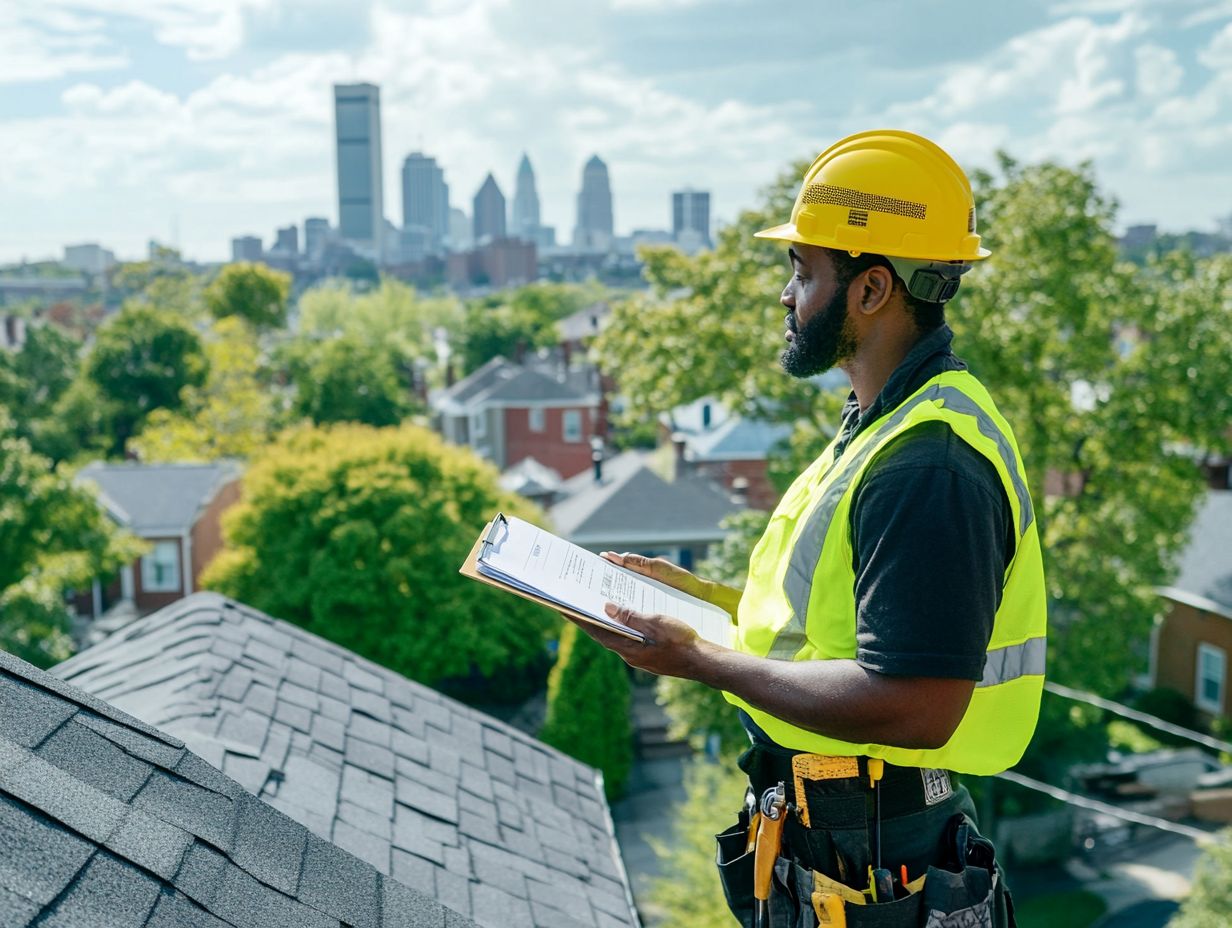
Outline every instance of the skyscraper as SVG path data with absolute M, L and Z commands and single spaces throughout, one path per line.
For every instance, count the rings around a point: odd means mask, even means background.
M 334 84 L 340 237 L 377 257 L 381 254 L 385 228 L 383 208 L 382 158 L 379 87 L 371 84 Z
M 312 258 L 318 258 L 324 251 L 331 231 L 328 219 L 321 217 L 309 217 L 304 220 L 304 246 L 305 254 Z
M 419 152 L 413 152 L 403 161 L 402 174 L 403 236 L 423 241 L 426 253 L 437 254 L 443 250 L 445 238 L 449 235 L 449 194 L 442 170 L 434 159 Z
M 577 223 L 574 231 L 573 244 L 575 248 L 591 251 L 605 251 L 611 244 L 613 233 L 612 199 L 607 166 L 597 155 L 593 155 L 583 168 L 582 183 L 577 202 Z
M 488 241 L 504 238 L 506 234 L 506 203 L 505 198 L 491 173 L 489 173 L 474 198 L 473 209 L 473 224 L 475 244 L 480 245 Z
M 529 161 L 528 155 L 524 153 L 518 168 L 512 211 L 512 235 L 530 241 L 537 241 L 540 224 L 540 203 L 536 188 L 534 172 Z
M 673 238 L 684 247 L 707 247 L 711 246 L 710 231 L 710 192 L 687 188 L 672 193 Z

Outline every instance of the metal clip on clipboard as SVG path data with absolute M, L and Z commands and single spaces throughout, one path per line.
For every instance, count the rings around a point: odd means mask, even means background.
M 491 524 L 482 540 L 482 549 L 480 553 L 480 557 L 486 554 L 489 547 L 496 543 L 496 534 L 499 527 L 503 526 L 507 527 L 508 523 L 506 517 L 499 511 L 493 519 Z

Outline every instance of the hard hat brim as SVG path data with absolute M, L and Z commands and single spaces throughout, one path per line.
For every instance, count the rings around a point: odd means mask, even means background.
M 789 222 L 753 233 L 755 238 L 759 238 L 794 243 L 810 244 L 841 250 L 847 250 L 843 245 L 815 241 L 801 234 L 794 223 Z M 919 260 L 934 260 L 945 261 L 949 260 L 978 261 L 988 258 L 992 253 L 987 248 L 980 247 L 976 254 L 948 256 L 940 256 L 935 254 L 915 253 L 907 254 L 906 250 L 890 252 L 876 252 L 888 256 Z

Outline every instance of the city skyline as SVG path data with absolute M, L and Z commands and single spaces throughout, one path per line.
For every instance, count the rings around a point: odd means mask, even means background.
M 422 148 L 439 159 L 461 201 L 492 171 L 502 190 L 513 191 L 519 153 L 528 151 L 536 169 L 542 223 L 569 237 L 579 167 L 597 150 L 611 167 L 617 236 L 670 224 L 666 194 L 690 185 L 712 191 L 716 226 L 757 203 L 758 192 L 781 171 L 851 131 L 887 124 L 921 132 L 949 148 L 966 168 L 993 166 L 999 148 L 1026 162 L 1052 157 L 1070 165 L 1092 158 L 1103 193 L 1122 202 L 1117 227 L 1156 221 L 1164 230 L 1210 229 L 1232 210 L 1232 171 L 1225 154 L 1232 139 L 1232 6 L 1208 0 L 1042 0 L 1005 7 L 950 0 L 929 7 L 881 2 L 817 12 L 813 4 L 789 3 L 771 18 L 757 4 L 735 0 L 608 0 L 579 11 L 560 0 L 359 0 L 355 3 L 213 0 L 189 7 L 167 0 L 138 5 L 109 0 L 49 0 L 0 9 L 0 129 L 7 143 L 0 153 L 0 261 L 56 256 L 65 243 L 97 240 L 127 259 L 143 254 L 148 238 L 173 243 L 200 260 L 223 260 L 230 237 L 248 230 L 271 230 L 294 218 L 335 212 L 333 129 L 332 83 L 370 82 L 382 86 L 385 215 L 397 218 L 395 191 L 403 154 Z

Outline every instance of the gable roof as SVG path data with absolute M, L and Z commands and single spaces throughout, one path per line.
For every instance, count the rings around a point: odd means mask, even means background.
M 180 463 L 91 462 L 78 472 L 76 481 L 94 483 L 100 492 L 100 501 L 116 520 L 137 534 L 149 537 L 160 535 L 178 535 L 191 529 L 201 511 L 225 484 L 239 477 L 241 469 L 237 462 L 220 461 L 206 464 Z
M 385 928 L 396 925 L 474 925 L 426 895 L 398 883 L 260 801 L 190 751 L 176 739 L 15 658 L 0 651 L 0 920 L 6 925 L 105 925 L 111 928 L 203 928 L 284 926 L 288 928 Z
M 1182 554 L 1179 574 L 1173 585 L 1162 590 L 1162 594 L 1232 619 L 1232 490 L 1209 490 L 1191 526 L 1189 541 Z
M 467 377 L 449 387 L 432 394 L 432 405 L 438 412 L 455 415 L 484 407 L 515 406 L 523 404 L 565 405 L 597 405 L 599 398 L 595 371 L 587 367 L 562 368 L 559 364 L 533 359 L 524 364 L 517 364 L 499 356 L 487 362 Z
M 589 470 L 568 479 L 561 487 L 562 500 L 548 511 L 558 534 L 579 545 L 634 544 L 688 544 L 720 541 L 726 533 L 718 526 L 722 519 L 740 508 L 727 495 L 702 477 L 682 477 L 669 483 L 651 468 L 651 454 L 629 450 L 602 463 L 602 480 L 597 483 Z
M 686 438 L 686 459 L 693 461 L 763 460 L 776 445 L 787 440 L 793 431 L 790 425 L 732 416 L 716 428 Z
M 557 325 L 561 342 L 578 342 L 601 333 L 610 321 L 612 309 L 608 302 L 600 301 L 581 309 L 558 321 Z
M 264 801 L 386 874 L 486 926 L 613 926 L 638 924 L 598 773 L 509 726 L 300 629 L 212 593 L 198 593 L 141 620 L 54 669 L 58 675 L 173 734 Z

